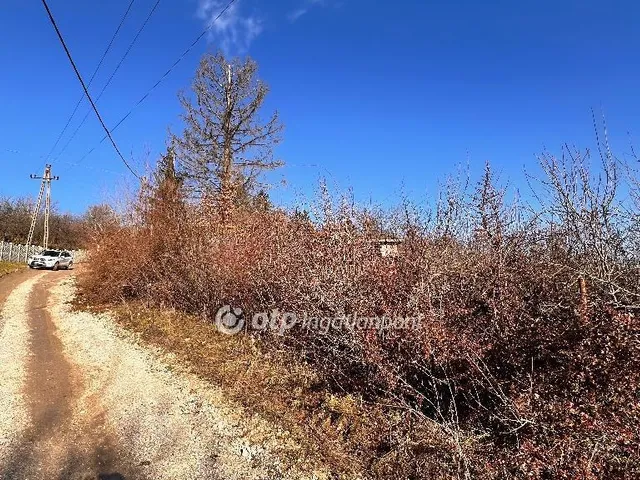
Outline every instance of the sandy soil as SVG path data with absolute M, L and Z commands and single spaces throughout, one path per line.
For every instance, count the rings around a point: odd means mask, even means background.
M 133 336 L 116 325 L 109 316 L 70 311 L 69 303 L 75 292 L 72 272 L 29 272 L 0 283 L 0 301 L 4 302 L 0 326 L 0 479 L 46 478 L 77 479 L 249 479 L 326 478 L 321 473 L 306 473 L 303 465 L 293 468 L 280 461 L 278 454 L 285 446 L 289 453 L 296 450 L 278 428 L 253 417 L 248 418 L 225 401 L 223 392 L 182 370 L 158 351 L 152 351 L 138 344 Z

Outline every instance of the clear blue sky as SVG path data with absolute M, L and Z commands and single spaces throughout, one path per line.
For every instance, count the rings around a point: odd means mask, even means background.
M 140 169 L 146 158 L 153 162 L 164 148 L 168 128 L 180 129 L 177 90 L 188 87 L 200 55 L 221 46 L 233 54 L 250 54 L 260 64 L 260 75 L 272 88 L 266 111 L 277 108 L 286 127 L 285 140 L 277 152 L 289 165 L 268 179 L 275 185 L 272 197 L 286 205 L 298 196 L 313 193 L 320 175 L 339 188 L 353 187 L 357 199 L 394 205 L 402 191 L 417 199 L 434 192 L 438 181 L 456 165 L 469 163 L 474 173 L 489 159 L 511 184 L 521 184 L 523 166 L 535 169 L 535 155 L 545 147 L 556 152 L 564 142 L 588 147 L 594 144 L 590 108 L 604 111 L 616 152 L 628 152 L 627 131 L 640 137 L 640 61 L 640 3 L 629 1 L 449 2 L 345 0 L 239 0 L 230 13 L 114 135 L 123 151 Z M 47 19 L 40 1 L 3 0 L 0 9 L 0 194 L 16 196 L 35 194 L 39 185 L 27 175 L 42 172 L 45 158 L 79 97 L 81 89 Z M 99 105 L 107 124 L 113 125 L 158 78 L 194 39 L 217 9 L 216 0 L 163 0 Z M 93 114 L 53 169 L 63 178 L 54 185 L 54 196 L 61 210 L 77 212 L 100 200 L 128 176 L 107 141 L 79 165 L 69 168 L 103 137 Z M 50 0 L 50 6 L 87 81 L 129 1 Z M 131 13 L 91 90 L 97 94 L 156 0 L 136 0 Z M 72 125 L 72 131 L 88 108 L 86 102 Z

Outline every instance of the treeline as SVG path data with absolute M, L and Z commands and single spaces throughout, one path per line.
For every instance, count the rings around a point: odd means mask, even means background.
M 93 212 L 98 211 L 98 207 L 91 208 L 86 214 L 78 216 L 59 212 L 53 205 L 49 221 L 49 248 L 76 249 L 84 248 L 92 225 Z M 32 218 L 32 214 L 35 208 L 35 201 L 31 198 L 16 198 L 0 197 L 0 240 L 24 245 L 27 241 Z M 44 231 L 44 214 L 41 210 L 34 232 L 33 243 L 38 245 L 42 243 Z
M 280 335 L 245 330 L 267 348 L 285 349 L 316 372 L 331 401 L 305 407 L 329 412 L 323 424 L 308 423 L 309 437 L 339 438 L 365 466 L 368 478 L 640 478 L 640 412 L 637 405 L 640 388 L 640 215 L 640 188 L 634 165 L 622 163 L 604 148 L 597 164 L 584 152 L 565 150 L 561 156 L 541 155 L 542 178 L 532 182 L 534 202 L 511 201 L 489 166 L 475 186 L 453 178 L 427 212 L 406 202 L 395 211 L 376 213 L 358 206 L 348 197 L 334 197 L 324 189 L 309 214 L 283 211 L 253 198 L 260 170 L 277 166 L 271 156 L 275 123 L 255 123 L 267 87 L 257 88 L 254 63 L 229 62 L 220 55 L 204 58 L 197 73 L 192 97 L 184 98 L 186 130 L 172 139 L 169 151 L 161 160 L 153 180 L 144 184 L 129 211 L 94 230 L 92 252 L 119 251 L 109 262 L 93 262 L 82 284 L 85 298 L 101 303 L 136 300 L 213 320 L 220 305 L 240 306 L 247 315 L 275 310 L 319 317 L 419 317 L 416 330 L 289 329 Z M 377 243 L 384 235 L 401 242 L 397 256 L 380 256 Z M 377 413 L 353 417 L 356 407 L 335 408 L 337 397 Z

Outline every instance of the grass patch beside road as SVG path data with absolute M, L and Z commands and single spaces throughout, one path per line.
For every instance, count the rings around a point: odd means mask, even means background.
M 295 464 L 301 461 L 307 464 L 327 464 L 337 474 L 354 478 L 366 468 L 350 450 L 336 428 L 331 428 L 331 412 L 324 409 L 325 396 L 315 375 L 297 362 L 287 358 L 286 352 L 264 351 L 259 342 L 244 335 L 230 336 L 219 333 L 214 326 L 191 316 L 169 311 L 150 309 L 140 304 L 127 304 L 112 310 L 119 324 L 131 331 L 137 333 L 144 342 L 176 355 L 179 362 L 205 380 L 222 388 L 228 398 L 251 412 L 255 412 L 280 427 L 284 427 L 301 445 L 304 451 L 296 453 L 295 458 L 282 459 Z
M 396 447 L 412 437 L 419 436 L 423 439 L 413 446 L 419 450 L 424 449 L 424 439 L 429 438 L 429 449 L 441 458 L 448 457 L 453 447 L 433 425 L 408 422 L 405 413 L 367 402 L 361 398 L 330 391 L 322 380 L 311 368 L 287 351 L 275 348 L 247 335 L 230 336 L 219 333 L 215 326 L 196 317 L 169 310 L 150 309 L 140 302 L 122 303 L 118 306 L 97 307 L 83 304 L 82 293 L 76 299 L 76 308 L 98 311 L 107 309 L 121 326 L 137 335 L 142 342 L 174 355 L 178 363 L 208 382 L 221 388 L 231 402 L 241 406 L 248 415 L 256 414 L 287 432 L 302 449 L 293 451 L 278 452 L 279 457 L 289 465 L 304 464 L 320 470 L 328 467 L 334 478 L 363 478 L 363 474 L 375 478 L 391 478 L 401 467 L 406 455 L 414 452 L 399 452 Z M 381 450 L 386 450 L 387 455 L 380 456 Z
M 6 275 L 22 269 L 27 267 L 26 265 L 21 263 L 11 262 L 0 261 L 0 278 Z

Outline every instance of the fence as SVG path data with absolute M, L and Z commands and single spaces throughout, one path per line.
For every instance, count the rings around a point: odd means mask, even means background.
M 36 254 L 42 251 L 43 247 L 35 245 L 30 245 L 27 252 L 27 245 L 19 244 L 15 244 L 8 242 L 0 241 L 0 261 L 15 262 L 26 262 L 28 256 Z M 69 250 L 74 256 L 75 263 L 77 263 L 82 253 L 82 251 Z

